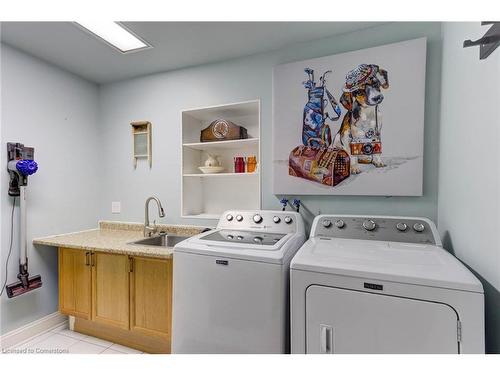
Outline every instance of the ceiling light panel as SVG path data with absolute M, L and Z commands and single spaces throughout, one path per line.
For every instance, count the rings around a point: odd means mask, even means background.
M 149 48 L 151 48 L 151 46 L 139 38 L 119 23 L 111 21 L 79 21 L 75 23 L 80 26 L 90 33 L 114 47 L 123 53 L 131 52 Z

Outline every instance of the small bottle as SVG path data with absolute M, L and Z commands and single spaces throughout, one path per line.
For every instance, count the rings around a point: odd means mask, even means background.
M 244 173 L 245 171 L 245 162 L 243 157 L 238 156 L 234 158 L 234 169 L 235 173 Z
M 240 157 L 240 165 L 239 172 L 241 173 L 245 173 L 245 168 L 246 166 L 245 159 L 244 157 Z
M 243 157 L 241 157 L 240 160 L 240 173 L 245 173 L 246 164 L 245 162 L 245 158 Z
M 247 157 L 247 172 L 250 173 L 254 173 L 256 170 L 257 161 L 256 160 L 256 156 L 254 155 Z

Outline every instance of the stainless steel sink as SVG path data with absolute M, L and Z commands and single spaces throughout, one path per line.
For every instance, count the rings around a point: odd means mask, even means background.
M 178 243 L 190 237 L 188 236 L 183 236 L 172 234 L 165 234 L 157 236 L 149 237 L 135 241 L 129 243 L 135 245 L 151 246 L 166 247 L 174 247 Z

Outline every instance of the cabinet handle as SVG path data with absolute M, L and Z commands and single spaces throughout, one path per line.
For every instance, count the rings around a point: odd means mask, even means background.
M 90 252 L 86 252 L 85 257 L 85 265 L 88 266 L 90 265 L 90 261 L 89 258 Z
M 96 255 L 95 253 L 91 253 L 91 266 L 94 267 L 95 265 L 95 255 Z
M 320 327 L 320 353 L 326 354 L 330 354 L 333 353 L 333 330 L 332 326 L 325 325 L 321 324 Z
M 129 257 L 129 272 L 132 273 L 134 269 L 134 261 L 133 257 Z

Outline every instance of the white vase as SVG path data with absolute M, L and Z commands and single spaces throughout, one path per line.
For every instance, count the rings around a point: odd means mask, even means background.
M 204 165 L 207 167 L 215 167 L 220 166 L 219 156 L 217 155 L 208 154 L 208 158 L 205 160 Z

